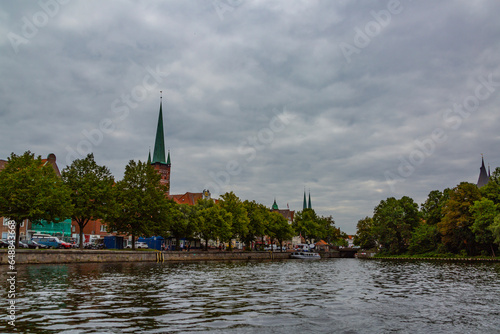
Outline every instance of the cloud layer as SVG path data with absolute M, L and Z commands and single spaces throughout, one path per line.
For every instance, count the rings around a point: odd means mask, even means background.
M 0 3 L 0 158 L 30 150 L 43 156 L 55 152 L 60 168 L 90 151 L 120 179 L 129 160 L 147 160 L 148 150 L 153 148 L 159 105 L 159 93 L 162 89 L 166 142 L 172 156 L 172 193 L 197 192 L 208 186 L 215 196 L 231 189 L 241 198 L 254 200 L 270 206 L 275 197 L 279 206 L 301 211 L 304 190 L 311 193 L 313 206 L 320 215 L 332 215 L 338 226 L 347 233 L 355 233 L 357 220 L 366 217 L 383 198 L 407 195 L 422 203 L 431 190 L 453 187 L 462 181 L 477 182 L 482 152 L 492 169 L 500 165 L 499 147 L 500 55 L 500 4 L 496 1 L 378 1 L 364 2 L 215 0 L 154 2 L 41 0 Z

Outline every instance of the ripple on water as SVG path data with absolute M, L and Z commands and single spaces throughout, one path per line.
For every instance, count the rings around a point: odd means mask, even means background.
M 500 268 L 498 264 L 463 264 L 453 263 L 370 261 L 336 259 L 310 262 L 298 261 L 213 263 L 135 264 L 86 264 L 35 266 L 20 266 L 18 272 L 18 319 L 16 325 L 26 332 L 91 333 L 160 333 L 164 332 L 259 333 L 330 332 L 349 333 L 449 333 L 470 332 L 497 333 L 500 326 Z

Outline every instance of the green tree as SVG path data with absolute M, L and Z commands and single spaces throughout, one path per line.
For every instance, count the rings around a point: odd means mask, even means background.
M 320 216 L 317 221 L 319 226 L 318 236 L 317 234 L 318 239 L 322 239 L 328 243 L 328 244 L 343 245 L 345 244 L 345 240 L 348 236 L 340 230 L 340 228 L 335 227 L 335 222 L 332 216 Z
M 357 232 L 354 238 L 354 244 L 359 246 L 363 249 L 371 249 L 376 247 L 376 241 L 373 230 L 373 219 L 369 217 L 365 217 L 365 218 L 358 221 L 357 226 Z
M 254 241 L 259 237 L 263 237 L 265 233 L 266 219 L 269 209 L 262 204 L 257 203 L 254 201 L 250 201 L 246 200 L 242 203 L 245 207 L 249 219 L 248 226 L 248 232 L 242 237 L 247 249 L 250 249 L 250 244 Z
M 436 225 L 432 225 L 425 222 L 422 222 L 413 232 L 410 239 L 408 250 L 410 254 L 420 254 L 429 253 L 437 250 L 440 243 L 441 236 L 438 230 Z
M 271 240 L 271 244 L 273 244 L 273 240 L 276 239 L 280 245 L 280 249 L 282 252 L 283 241 L 291 239 L 294 235 L 294 231 L 292 227 L 288 222 L 287 219 L 277 212 L 270 212 L 269 219 L 267 227 L 267 233 Z
M 179 205 L 174 202 L 170 209 L 168 213 L 169 221 L 170 221 L 169 228 L 170 233 L 176 240 L 176 251 L 180 250 L 180 239 L 183 238 L 191 239 L 198 230 L 198 219 L 195 206 L 193 206 L 186 204 L 181 204 Z
M 494 243 L 497 243 L 495 244 L 500 245 L 500 214 L 498 214 L 494 219 L 494 220 L 493 224 L 490 225 L 488 229 L 491 231 L 494 238 Z
M 476 200 L 480 200 L 481 196 L 479 190 L 475 184 L 463 182 L 451 190 L 450 197 L 443 207 L 443 219 L 437 225 L 438 229 L 442 236 L 442 243 L 450 252 L 458 253 L 465 249 L 469 255 L 474 255 L 476 250 L 475 236 L 471 229 L 474 221 L 470 208 Z
M 219 206 L 214 204 L 212 200 L 207 199 L 205 200 L 199 200 L 196 205 L 196 208 L 199 219 L 199 226 L 198 230 L 200 234 L 201 238 L 205 240 L 205 250 L 208 250 L 208 244 L 209 240 L 219 240 L 220 242 L 224 242 L 230 240 L 231 235 L 231 227 L 230 223 L 232 219 L 231 214 L 227 212 Z
M 493 256 L 495 256 L 495 251 L 493 246 L 494 242 L 494 236 L 490 227 L 494 222 L 495 217 L 500 213 L 499 207 L 491 200 L 483 197 L 481 200 L 475 201 L 470 208 L 474 221 L 470 228 L 474 234 L 476 242 L 490 251 Z
M 244 205 L 242 201 L 231 191 L 222 195 L 219 201 L 219 206 L 227 212 L 231 214 L 231 220 L 230 224 L 231 228 L 231 239 L 243 240 L 244 236 L 246 236 L 248 232 L 249 219 L 248 214 Z M 229 246 L 231 250 L 232 244 L 230 241 Z
M 405 196 L 398 200 L 393 197 L 381 202 L 375 209 L 373 219 L 373 230 L 379 244 L 383 247 L 384 251 L 394 254 L 402 254 L 407 250 L 413 230 L 418 226 L 419 220 L 419 216 L 418 205 L 410 198 Z
M 302 211 L 300 211 L 295 214 L 293 225 L 294 230 L 298 233 L 303 237 L 310 243 L 320 235 L 320 226 L 318 222 L 318 217 L 313 209 L 305 209 Z
M 500 205 L 500 167 L 497 167 L 491 176 L 488 183 L 484 186 L 480 188 L 480 192 L 482 196 L 493 201 L 496 205 Z
M 167 219 L 168 209 L 168 204 L 166 198 L 166 186 L 160 184 L 160 176 L 149 164 L 131 160 L 125 169 L 124 178 L 116 183 L 113 191 L 117 205 L 115 206 L 113 214 L 107 216 L 107 222 L 110 229 L 127 234 L 132 236 L 132 249 L 135 249 L 135 240 L 136 236 L 150 235 L 156 230 L 161 222 Z
M 27 151 L 22 155 L 11 154 L 5 167 L 0 173 L 0 216 L 6 217 L 15 222 L 15 247 L 19 247 L 20 227 L 21 223 L 25 220 L 29 220 L 33 223 L 43 220 L 56 222 L 70 216 L 73 209 L 69 196 L 69 192 L 50 164 L 43 165 L 40 155 L 36 159 L 33 153 Z
M 67 188 L 71 190 L 71 202 L 74 208 L 71 217 L 78 225 L 80 230 L 79 247 L 83 250 L 83 230 L 90 220 L 94 220 L 105 219 L 110 212 L 113 206 L 112 188 L 115 180 L 107 167 L 98 165 L 95 161 L 93 154 L 88 154 L 85 159 L 78 159 L 64 169 L 62 173 L 62 179 Z
M 421 206 L 422 219 L 429 225 L 436 225 L 442 220 L 443 216 L 442 208 L 448 199 L 451 189 L 445 189 L 443 192 L 436 190 L 431 191 L 428 196 L 426 200 Z

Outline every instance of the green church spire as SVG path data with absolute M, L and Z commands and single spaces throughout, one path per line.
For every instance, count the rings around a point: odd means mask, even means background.
M 147 164 L 150 165 L 151 165 L 151 152 L 149 148 L 149 150 Z
M 162 104 L 162 98 L 160 95 L 160 106 L 158 122 L 156 134 L 155 143 L 153 154 L 153 158 L 152 163 L 159 163 L 166 164 L 165 160 L 165 156 L 164 133 L 163 127 Z
M 306 197 L 306 193 L 304 189 L 304 194 L 303 205 L 303 209 L 304 211 L 307 207 Z
M 171 165 L 170 154 L 170 150 L 168 150 L 167 163 L 167 165 Z
M 308 209 L 312 209 L 311 201 L 311 197 L 310 192 L 309 190 L 309 198 L 308 205 Z
M 273 202 L 272 210 L 279 210 L 278 206 L 276 202 L 276 199 L 274 199 L 274 204 Z

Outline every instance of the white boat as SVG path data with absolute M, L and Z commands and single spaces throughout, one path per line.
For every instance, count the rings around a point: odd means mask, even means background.
M 321 259 L 321 257 L 319 253 L 311 252 L 296 251 L 291 253 L 290 258 L 297 259 Z

